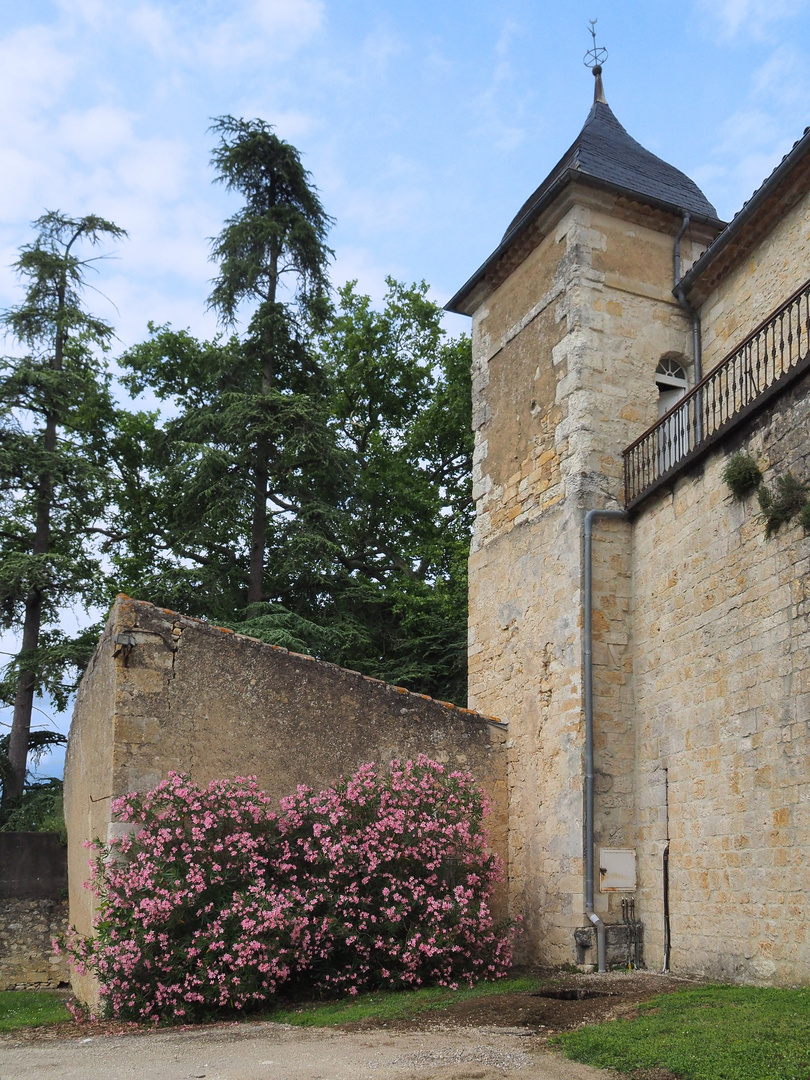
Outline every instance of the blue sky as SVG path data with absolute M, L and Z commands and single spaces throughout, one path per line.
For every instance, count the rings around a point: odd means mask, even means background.
M 299 148 L 335 224 L 333 281 L 357 278 L 362 289 L 380 298 L 386 275 L 430 282 L 435 299 L 445 302 L 496 246 L 509 220 L 577 135 L 590 109 L 594 82 L 581 61 L 590 44 L 587 20 L 597 18 L 598 41 L 610 51 L 604 74 L 606 96 L 617 117 L 635 139 L 693 177 L 726 220 L 735 213 L 809 124 L 810 74 L 805 52 L 810 36 L 810 0 L 684 0 L 680 5 L 624 0 L 501 0 L 496 4 L 464 0 L 229 0 L 31 0 L 4 6 L 0 21 L 0 310 L 21 296 L 10 266 L 20 245 L 31 239 L 30 222 L 46 209 L 109 217 L 131 234 L 101 270 L 91 307 L 116 326 L 121 348 L 144 338 L 149 318 L 210 336 L 217 328 L 204 307 L 214 267 L 207 261 L 208 243 L 237 202 L 211 182 L 209 118 L 224 114 L 263 119 Z M 450 329 L 466 329 L 466 319 L 451 317 Z

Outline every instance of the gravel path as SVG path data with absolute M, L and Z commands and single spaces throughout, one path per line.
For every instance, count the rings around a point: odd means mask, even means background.
M 256 1023 L 245 1025 L 225 1025 L 203 1030 L 167 1031 L 77 1038 L 57 1041 L 4 1041 L 0 1048 L 0 1080 L 203 1080 L 388 1080 L 508 1080 L 605 1080 L 608 1073 L 564 1060 L 543 1050 L 533 1050 L 524 1029 L 484 1028 L 450 1028 L 409 1033 L 374 1031 L 360 1033 Z

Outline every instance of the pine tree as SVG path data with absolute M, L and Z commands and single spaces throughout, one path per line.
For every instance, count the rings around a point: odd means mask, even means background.
M 260 374 L 258 412 L 266 421 L 254 426 L 255 439 L 251 447 L 252 501 L 248 605 L 265 599 L 264 574 L 267 539 L 268 498 L 278 506 L 285 501 L 283 478 L 289 466 L 278 440 L 286 425 L 274 422 L 290 413 L 290 403 L 282 398 L 295 392 L 301 374 L 307 375 L 307 353 L 301 342 L 304 325 L 322 313 L 328 287 L 326 269 L 330 253 L 325 241 L 330 223 L 296 149 L 276 136 L 263 120 L 248 121 L 220 116 L 211 129 L 221 137 L 212 157 L 219 181 L 245 198 L 244 204 L 214 241 L 212 257 L 220 267 L 209 302 L 227 327 L 235 324 L 241 305 L 255 304 L 245 342 L 246 353 L 254 358 Z
M 327 217 L 294 148 L 278 139 L 265 123 L 223 117 L 214 126 L 221 140 L 212 157 L 220 180 L 245 200 L 212 245 L 219 270 L 210 301 L 227 329 L 247 324 L 242 334 L 203 342 L 169 327 L 150 327 L 151 337 L 121 358 L 132 393 L 147 389 L 171 405 L 168 417 L 125 418 L 119 460 L 127 464 L 120 491 L 118 532 L 126 539 L 116 557 L 121 588 L 163 606 L 211 619 L 254 636 L 457 702 L 466 701 L 466 566 L 471 518 L 470 341 L 448 341 L 425 284 L 409 288 L 391 279 L 382 312 L 349 284 L 332 304 L 327 293 Z
M 103 581 L 96 544 L 109 495 L 108 438 L 114 410 L 103 355 L 114 332 L 109 324 L 87 312 L 82 302 L 88 272 L 100 256 L 80 256 L 81 250 L 126 236 L 125 231 L 95 214 L 75 219 L 53 210 L 35 221 L 36 240 L 22 249 L 14 268 L 27 287 L 24 301 L 1 316 L 8 334 L 23 347 L 24 354 L 0 359 L 0 609 L 3 627 L 21 633 L 20 650 L 5 670 L 0 693 L 14 708 L 8 751 L 9 774 L 1 793 L 4 808 L 19 800 L 24 787 L 34 696 L 46 692 L 63 708 L 71 688 L 68 672 L 81 670 L 91 647 L 87 632 L 71 638 L 58 627 L 63 606 L 78 600 L 86 607 L 103 599 Z

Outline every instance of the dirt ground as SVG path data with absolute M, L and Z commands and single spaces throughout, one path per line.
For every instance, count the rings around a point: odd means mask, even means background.
M 639 1003 L 686 984 L 675 977 L 644 972 L 599 974 L 557 973 L 543 974 L 538 990 L 476 999 L 423 1013 L 413 1019 L 382 1023 L 365 1021 L 332 1029 L 304 1029 L 260 1022 L 150 1031 L 112 1021 L 87 1024 L 66 1023 L 0 1035 L 0 1080 L 37 1080 L 48 1077 L 115 1080 L 129 1075 L 171 1080 L 205 1076 L 210 1080 L 339 1080 L 343 1077 L 412 1078 L 426 1080 L 498 1080 L 515 1075 L 523 1080 L 580 1080 L 611 1075 L 563 1060 L 547 1043 L 552 1035 L 586 1024 L 635 1014 Z M 665 1069 L 634 1073 L 634 1080 L 674 1080 Z
M 437 1023 L 465 1026 L 518 1027 L 543 1044 L 550 1036 L 588 1024 L 596 1023 L 635 1013 L 640 1002 L 646 1001 L 660 993 L 672 991 L 690 983 L 669 975 L 635 971 L 600 974 L 560 973 L 552 972 L 541 976 L 539 989 L 531 993 L 506 994 L 471 1000 L 422 1014 L 414 1019 L 393 1025 L 402 1030 L 412 1030 L 416 1027 L 429 1028 Z M 364 1025 L 343 1025 L 347 1030 Z

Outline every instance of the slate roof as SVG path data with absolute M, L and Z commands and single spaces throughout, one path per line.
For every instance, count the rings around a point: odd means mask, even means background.
M 698 187 L 688 176 L 648 151 L 628 134 L 599 93 L 581 131 L 570 148 L 522 207 L 507 229 L 499 246 L 447 304 L 447 310 L 471 314 L 476 307 L 489 270 L 501 261 L 514 241 L 557 197 L 568 184 L 576 180 L 623 194 L 680 216 L 686 210 L 693 220 L 702 221 L 720 230 L 725 224 Z
M 543 200 L 543 196 L 568 173 L 575 173 L 679 212 L 686 210 L 692 217 L 720 224 L 716 210 L 690 178 L 646 149 L 629 135 L 605 101 L 596 101 L 579 135 L 567 152 L 524 205 L 510 224 L 504 236 L 504 242 Z

